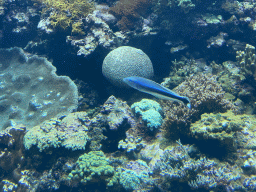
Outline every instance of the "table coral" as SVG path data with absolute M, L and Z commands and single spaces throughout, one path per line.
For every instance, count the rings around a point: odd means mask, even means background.
M 1 98 L 0 105 L 0 111 L 1 117 L 0 126 L 0 130 L 4 129 L 9 126 L 14 126 L 20 124 L 24 124 L 28 129 L 39 124 L 46 120 L 59 116 L 68 114 L 77 108 L 78 100 L 78 92 L 77 87 L 73 81 L 67 76 L 57 76 L 55 67 L 45 58 L 33 55 L 29 58 L 21 48 L 12 48 L 10 49 L 0 49 L 0 61 L 1 65 L 0 74 L 0 85 L 1 89 L 0 98 Z
M 138 114 L 142 116 L 142 120 L 146 123 L 148 128 L 152 131 L 155 129 L 153 128 L 159 128 L 162 124 L 163 120 L 162 116 L 163 112 L 161 107 L 160 104 L 153 100 L 147 99 L 143 99 L 139 102 L 135 102 L 137 103 L 132 104 L 131 108 L 134 110 L 135 114 Z

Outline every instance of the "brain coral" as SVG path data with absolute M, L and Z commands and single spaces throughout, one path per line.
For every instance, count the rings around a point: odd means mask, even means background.
M 154 74 L 153 67 L 151 62 L 149 58 L 142 50 L 127 46 L 122 46 L 110 52 L 105 58 L 103 62 L 102 71 L 103 75 L 113 84 L 120 87 L 126 87 L 127 85 L 123 82 L 123 78 L 131 76 L 138 76 L 146 78 L 152 78 Z
M 44 121 L 59 115 L 67 114 L 77 108 L 78 100 L 78 92 L 77 87 L 69 77 L 56 75 L 56 68 L 49 62 L 45 58 L 41 58 L 37 56 L 27 57 L 21 48 L 12 48 L 10 49 L 0 49 L 0 126 L 0 130 L 4 129 L 9 126 L 17 124 L 23 124 L 29 128 L 39 124 Z

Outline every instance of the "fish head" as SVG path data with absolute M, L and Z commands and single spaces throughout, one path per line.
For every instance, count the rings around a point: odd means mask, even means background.
M 129 77 L 123 78 L 123 81 L 128 85 L 133 88 L 138 89 L 139 87 L 138 81 L 138 77 L 134 76 Z

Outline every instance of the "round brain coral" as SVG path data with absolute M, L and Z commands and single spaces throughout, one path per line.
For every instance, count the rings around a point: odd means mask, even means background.
M 127 85 L 123 82 L 123 78 L 133 76 L 138 76 L 151 79 L 154 75 L 153 66 L 149 58 L 142 50 L 127 46 L 122 46 L 110 52 L 105 58 L 103 62 L 102 71 L 103 75 L 113 84 L 120 87 L 126 87 Z

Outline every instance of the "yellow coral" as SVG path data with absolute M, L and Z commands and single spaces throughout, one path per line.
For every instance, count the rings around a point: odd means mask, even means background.
M 85 33 L 82 28 L 82 22 L 80 21 L 77 22 L 72 24 L 72 35 L 85 35 Z
M 70 26 L 71 21 L 70 18 L 69 19 L 66 15 L 60 14 L 59 14 L 55 12 L 50 18 L 51 18 L 51 25 L 55 28 L 61 30 L 67 30 Z
M 236 54 L 236 58 L 239 63 L 241 68 L 242 74 L 246 76 L 251 75 L 253 75 L 254 79 L 256 79 L 256 68 L 255 64 L 256 62 L 255 47 L 251 45 L 248 44 L 247 43 L 244 51 L 237 51 Z
M 65 31 L 69 29 L 69 27 L 72 27 L 72 32 L 80 34 L 84 34 L 81 28 L 81 23 L 75 24 L 77 23 L 76 21 L 80 19 L 85 17 L 94 10 L 94 4 L 90 2 L 87 0 L 34 0 L 35 2 L 39 2 L 44 4 L 47 6 L 46 7 L 43 11 L 53 8 L 55 9 L 55 13 L 54 14 L 50 16 L 51 24 L 53 27 L 58 29 L 59 30 L 65 30 Z

